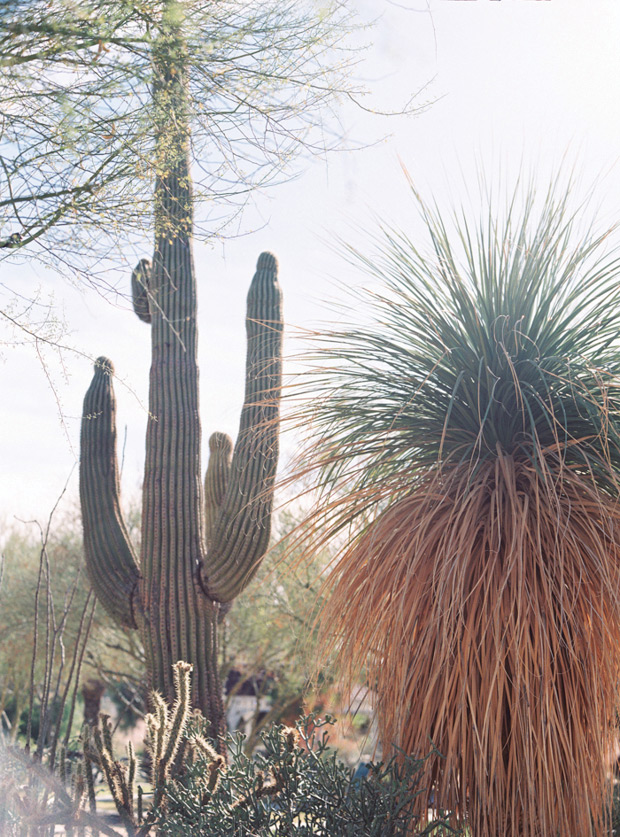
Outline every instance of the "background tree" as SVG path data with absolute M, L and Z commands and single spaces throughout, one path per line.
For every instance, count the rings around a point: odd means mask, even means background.
M 79 685 L 92 678 L 100 679 L 102 675 L 112 691 L 134 672 L 139 682 L 135 656 L 139 649 L 131 648 L 125 633 L 116 627 L 103 608 L 96 609 L 91 620 L 89 598 L 91 584 L 85 571 L 80 519 L 75 513 L 54 519 L 47 532 L 36 524 L 15 526 L 5 533 L 3 548 L 3 574 L 0 586 L 0 713 L 3 729 L 13 742 L 26 734 L 30 695 L 33 689 L 33 708 L 37 725 L 46 690 L 50 692 L 48 703 L 57 705 L 67 685 Z M 76 653 L 76 644 L 83 645 L 85 624 L 80 632 L 81 616 L 87 607 L 89 615 L 88 647 L 77 649 L 82 658 L 79 669 L 71 671 L 71 661 Z M 58 719 L 63 736 L 79 730 L 81 711 L 76 708 L 74 729 L 70 730 Z M 45 686 L 51 669 L 53 687 Z M 65 721 L 68 721 L 70 707 L 65 703 Z M 55 718 L 50 720 L 50 732 L 54 732 Z M 36 739 L 38 730 L 35 726 L 31 735 Z M 48 622 L 52 632 L 47 638 Z M 35 630 L 38 635 L 35 649 Z
M 433 742 L 441 756 L 426 763 L 428 791 L 414 801 L 421 816 L 431 806 L 452 812 L 452 822 L 467 823 L 475 837 L 571 834 L 580 837 L 606 832 L 605 805 L 611 792 L 608 761 L 617 732 L 618 682 L 620 671 L 620 391 L 620 259 L 606 249 L 607 234 L 583 233 L 565 195 L 540 194 L 532 187 L 525 196 L 518 189 L 504 205 L 491 201 L 481 220 L 469 221 L 464 210 L 449 218 L 419 202 L 427 239 L 419 244 L 403 232 L 385 230 L 372 256 L 351 255 L 381 286 L 368 296 L 370 318 L 321 336 L 320 370 L 312 377 L 312 402 L 301 420 L 315 430 L 311 450 L 325 490 L 314 518 L 313 548 L 334 536 L 346 537 L 329 583 L 331 594 L 322 615 L 326 638 L 336 648 L 349 679 L 365 667 L 375 689 L 382 743 L 419 755 Z
M 52 769 L 63 759 L 81 722 L 77 705 L 77 694 L 84 670 L 85 647 L 94 624 L 95 600 L 84 575 L 80 549 L 75 548 L 79 540 L 67 533 L 58 539 L 51 536 L 51 518 L 48 526 L 40 531 L 39 543 L 28 533 L 14 531 L 7 539 L 5 555 L 6 571 L 0 591 L 0 636 L 2 643 L 0 658 L 0 737 L 4 743 L 6 733 L 12 744 L 25 742 L 26 754 L 32 753 L 33 762 L 43 762 Z
M 346 67 L 334 60 L 333 45 L 342 38 L 344 15 L 341 3 L 285 2 L 254 2 L 187 0 L 173 4 L 163 0 L 3 1 L 0 8 L 0 224 L 4 233 L 0 258 L 27 247 L 40 258 L 93 270 L 94 255 L 131 257 L 128 247 L 153 229 L 153 189 L 163 161 L 157 126 L 168 104 L 153 95 L 153 49 L 161 34 L 162 21 L 177 16 L 182 30 L 188 129 L 195 205 L 203 205 L 194 234 L 209 237 L 219 232 L 255 187 L 271 183 L 300 147 L 323 151 L 329 145 L 327 108 L 341 92 L 352 93 L 345 81 Z
M 320 604 L 321 576 L 329 562 L 329 553 L 325 551 L 305 561 L 292 545 L 291 532 L 297 531 L 295 516 L 289 509 L 278 513 L 275 518 L 276 542 L 261 565 L 254 582 L 243 592 L 226 618 L 222 643 L 222 673 L 224 680 L 232 672 L 237 679 L 230 678 L 230 688 L 226 696 L 228 703 L 239 686 L 249 682 L 257 695 L 246 746 L 250 753 L 260 741 L 260 733 L 274 723 L 292 723 L 302 715 L 316 708 L 314 699 L 323 699 L 333 680 L 332 672 L 327 664 L 317 674 L 316 667 L 319 656 L 317 615 Z M 269 698 L 269 710 L 260 712 L 260 700 L 263 696 Z
M 104 294 L 127 294 L 113 266 L 132 267 L 143 254 L 142 241 L 154 233 L 153 195 L 160 160 L 155 152 L 157 119 L 152 94 L 152 50 L 165 9 L 171 6 L 163 0 L 52 0 L 0 0 L 0 259 L 35 259 L 55 267 L 61 276 L 85 283 Z M 341 142 L 342 134 L 330 110 L 339 97 L 355 93 L 348 79 L 352 54 L 340 49 L 349 18 L 341 0 L 319 3 L 314 0 L 249 0 L 184 0 L 176 6 L 182 12 L 193 196 L 196 209 L 194 235 L 205 240 L 225 234 L 256 187 L 275 184 L 301 148 L 320 154 Z M 9 344 L 32 343 L 47 371 L 66 350 L 77 351 L 52 299 L 24 294 L 16 286 L 0 283 L 0 311 Z

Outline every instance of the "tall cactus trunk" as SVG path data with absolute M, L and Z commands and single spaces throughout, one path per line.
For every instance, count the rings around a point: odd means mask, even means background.
M 223 603 L 230 602 L 247 585 L 268 545 L 273 483 L 277 461 L 277 431 L 281 362 L 281 300 L 275 259 L 268 253 L 261 256 L 248 298 L 248 352 L 245 401 L 236 448 L 223 433 L 211 438 L 212 455 L 207 475 L 207 502 L 204 508 L 201 478 L 196 311 L 196 284 L 192 250 L 192 206 L 187 109 L 182 40 L 176 14 L 154 48 L 154 119 L 157 174 L 154 197 L 155 245 L 153 264 L 143 260 L 131 276 L 135 312 L 151 325 L 152 345 L 142 524 L 142 551 L 139 565 L 132 553 L 120 512 L 111 363 L 101 358 L 84 403 L 81 468 L 81 490 L 87 564 L 95 589 L 104 605 L 124 625 L 141 629 L 151 687 L 170 699 L 175 698 L 172 665 L 180 659 L 194 665 L 192 702 L 210 719 L 213 735 L 222 736 L 225 726 L 218 666 L 218 624 Z M 102 510 L 100 499 L 103 490 L 109 496 Z
M 223 731 L 223 709 L 217 671 L 217 604 L 207 600 L 197 584 L 197 568 L 203 561 L 202 503 L 196 319 L 196 283 L 192 247 L 192 211 L 185 87 L 182 64 L 182 45 L 175 32 L 156 54 L 154 86 L 158 175 L 155 188 L 155 248 L 149 288 L 150 300 L 152 351 L 143 504 L 142 545 L 142 567 L 143 639 L 153 686 L 171 700 L 174 695 L 172 664 L 180 659 L 195 664 L 194 704 L 204 709 L 218 735 Z

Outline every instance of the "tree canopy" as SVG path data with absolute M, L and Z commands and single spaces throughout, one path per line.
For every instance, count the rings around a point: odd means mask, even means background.
M 0 259 L 30 244 L 30 252 L 47 261 L 80 268 L 82 255 L 110 256 L 134 238 L 151 232 L 153 183 L 159 168 L 155 147 L 156 104 L 152 95 L 154 47 L 172 25 L 183 33 L 181 61 L 187 78 L 194 203 L 202 205 L 195 234 L 208 237 L 221 231 L 254 187 L 271 183 L 301 145 L 325 148 L 326 107 L 340 92 L 350 95 L 342 53 L 333 50 L 341 36 L 346 12 L 340 2 L 317 4 L 310 0 L 249 0 L 79 0 L 0 0 Z

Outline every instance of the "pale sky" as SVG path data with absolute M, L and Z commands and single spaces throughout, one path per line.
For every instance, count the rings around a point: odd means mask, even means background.
M 446 208 L 474 193 L 480 168 L 492 183 L 533 167 L 544 181 L 568 158 L 585 190 L 596 180 L 603 223 L 620 220 L 620 8 L 618 0 L 387 0 L 356 0 L 363 17 L 380 16 L 365 37 L 374 43 L 357 71 L 371 91 L 367 106 L 383 110 L 398 109 L 413 92 L 428 84 L 419 101 L 436 101 L 418 117 L 371 118 L 351 105 L 342 110 L 342 119 L 347 138 L 369 145 L 363 150 L 334 153 L 327 159 L 303 160 L 303 175 L 258 197 L 243 217 L 244 236 L 211 246 L 197 246 L 195 255 L 198 275 L 202 421 L 204 440 L 217 428 L 235 435 L 243 393 L 245 295 L 260 250 L 271 249 L 279 258 L 288 334 L 286 353 L 298 351 L 295 329 L 307 329 L 330 317 L 324 300 L 340 298 L 338 282 L 363 284 L 365 279 L 340 262 L 333 247 L 337 236 L 363 249 L 367 235 L 381 221 L 411 231 L 416 214 L 400 161 L 423 194 Z M 4 527 L 15 517 L 45 519 L 73 469 L 66 502 L 77 496 L 77 463 L 81 403 L 91 378 L 91 356 L 110 355 L 117 370 L 118 427 L 121 444 L 126 433 L 122 490 L 127 494 L 138 492 L 142 476 L 150 345 L 148 327 L 139 322 L 123 300 L 107 300 L 89 289 L 81 293 L 47 269 L 2 264 L 0 282 L 27 296 L 38 289 L 44 301 L 52 296 L 71 333 L 65 340 L 87 357 L 65 353 L 61 361 L 48 351 L 46 373 L 33 347 L 1 345 L 12 336 L 0 325 L 0 521 Z

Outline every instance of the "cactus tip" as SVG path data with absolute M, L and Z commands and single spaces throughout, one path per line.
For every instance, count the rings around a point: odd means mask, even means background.
M 101 356 L 96 359 L 94 366 L 95 371 L 101 371 L 109 375 L 114 375 L 114 367 L 112 361 L 108 358 L 104 356 Z
M 220 452 L 224 454 L 228 454 L 232 452 L 233 444 L 232 440 L 228 434 L 217 431 L 212 433 L 209 439 L 209 449 L 211 453 Z
M 257 264 L 257 270 L 266 270 L 277 271 L 278 267 L 277 258 L 271 253 L 266 251 L 261 253 L 258 259 Z
M 173 669 L 179 670 L 179 673 L 184 672 L 193 672 L 193 665 L 182 660 L 180 660 L 173 664 Z

